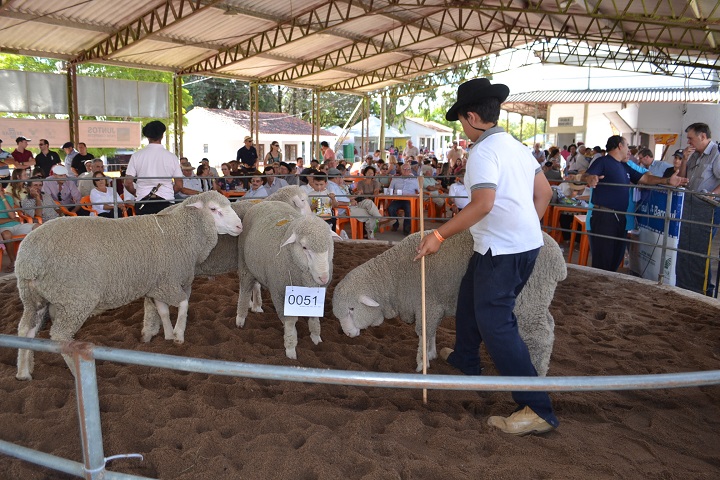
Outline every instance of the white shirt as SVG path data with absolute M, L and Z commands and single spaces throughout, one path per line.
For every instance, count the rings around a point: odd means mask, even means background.
M 448 195 L 458 208 L 458 209 L 462 209 L 466 207 L 470 202 L 468 193 L 466 188 L 464 184 L 457 182 L 450 185 L 450 186 Z
M 343 202 L 349 204 L 350 202 L 349 192 L 346 186 L 341 186 L 337 184 L 332 181 L 328 181 L 327 186 L 327 190 L 331 193 L 335 194 L 337 202 Z
M 114 191 L 112 187 L 107 187 L 107 191 L 103 193 L 99 190 L 97 188 L 93 188 L 90 193 L 90 200 L 92 204 L 94 209 L 101 213 L 113 211 L 113 209 L 108 209 L 104 208 L 104 204 L 113 204 L 115 200 L 114 199 Z M 123 201 L 118 194 L 117 199 L 117 203 L 123 203 Z
M 397 190 L 401 190 L 403 195 L 410 195 L 414 194 L 419 193 L 419 188 L 418 179 L 413 177 L 408 177 L 404 178 L 394 178 L 391 182 L 390 187 L 395 193 Z
M 268 196 L 268 193 L 265 187 L 266 186 L 261 186 L 256 190 L 251 189 L 247 191 L 243 197 L 244 199 L 255 198 L 263 198 Z
M 190 178 L 183 175 L 182 179 L 183 181 L 183 187 L 200 192 L 203 192 L 203 183 L 201 178 L 193 174 Z M 187 198 L 191 195 L 180 192 L 175 194 L 175 198 L 182 199 Z
M 289 185 L 288 184 L 284 179 L 275 177 L 273 182 L 272 185 L 270 185 L 266 183 L 264 187 L 267 191 L 269 195 L 274 193 L 281 188 L 282 188 Z
M 300 186 L 301 191 L 302 190 L 309 195 L 310 194 L 313 192 L 314 192 L 314 190 L 309 184 L 305 184 L 305 185 Z
M 471 149 L 466 169 L 465 183 L 472 191 L 483 188 L 491 188 L 495 190 L 494 204 L 490 212 L 480 221 L 469 228 L 474 240 L 474 250 L 483 255 L 491 248 L 493 255 L 517 254 L 539 248 L 543 245 L 540 223 L 533 201 L 534 179 L 541 168 L 529 150 L 500 127 L 493 127 L 483 134 Z
M 128 164 L 127 174 L 136 178 L 136 198 L 141 199 L 148 195 L 156 185 L 161 184 L 156 194 L 166 200 L 174 200 L 173 184 L 171 178 L 156 178 L 160 177 L 171 177 L 185 180 L 181 170 L 178 157 L 168 151 L 160 144 L 150 144 L 132 155 Z

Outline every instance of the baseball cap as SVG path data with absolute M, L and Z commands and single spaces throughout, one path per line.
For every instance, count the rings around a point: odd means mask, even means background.
M 68 171 L 66 167 L 62 165 L 57 164 L 52 167 L 51 172 L 52 175 L 67 175 Z
M 74 144 L 75 143 L 67 141 L 69 142 L 65 142 L 62 147 L 63 149 L 68 148 L 74 148 Z
M 680 150 L 675 151 L 673 155 L 675 157 L 682 157 L 684 156 L 683 153 L 684 152 L 683 149 L 678 149 Z
M 327 173 L 329 177 L 336 177 L 341 176 L 341 172 L 336 168 L 330 168 Z
M 16 138 L 16 143 L 20 143 L 22 141 L 26 141 L 30 142 L 32 140 L 23 136 L 20 136 Z

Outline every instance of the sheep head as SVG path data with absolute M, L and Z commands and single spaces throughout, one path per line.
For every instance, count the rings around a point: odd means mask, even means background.
M 340 322 L 343 332 L 350 337 L 354 337 L 358 336 L 361 330 L 373 326 L 379 326 L 384 320 L 384 316 L 383 311 L 379 303 L 369 295 L 358 292 L 356 288 L 350 288 L 351 285 L 357 286 L 351 279 L 352 271 L 344 280 L 339 283 L 335 289 L 333 297 L 333 313 Z
M 233 236 L 237 236 L 241 233 L 243 229 L 241 220 L 232 208 L 228 199 L 218 192 L 211 191 L 206 192 L 190 197 L 183 202 L 184 208 L 195 208 L 206 211 L 211 215 L 218 234 L 228 234 Z
M 287 237 L 279 248 L 290 248 L 296 264 L 311 274 L 314 282 L 321 286 L 325 286 L 330 282 L 332 275 L 332 262 L 334 250 L 332 237 L 336 234 L 330 230 L 329 225 L 318 217 L 312 216 L 298 218 L 294 220 L 287 230 Z

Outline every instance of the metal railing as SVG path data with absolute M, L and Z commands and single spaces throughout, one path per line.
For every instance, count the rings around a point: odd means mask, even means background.
M 682 388 L 715 385 L 720 384 L 720 370 L 666 374 L 610 376 L 531 377 L 508 377 L 401 374 L 263 365 L 184 357 L 96 346 L 82 342 L 59 343 L 48 340 L 23 338 L 0 334 L 0 347 L 26 349 L 54 353 L 62 353 L 72 357 L 76 372 L 75 381 L 83 456 L 83 464 L 20 446 L 0 439 L 0 452 L 24 460 L 90 480 L 111 479 L 136 479 L 145 478 L 106 470 L 106 463 L 117 458 L 143 458 L 137 454 L 110 456 L 104 456 L 95 360 L 101 360 L 188 372 L 258 379 L 366 387 L 484 391 L 592 391 Z

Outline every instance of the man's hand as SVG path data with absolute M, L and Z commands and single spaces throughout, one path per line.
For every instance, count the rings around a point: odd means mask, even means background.
M 683 150 L 683 160 L 686 161 L 688 160 L 691 155 L 695 152 L 695 148 L 689 145 Z
M 436 253 L 440 249 L 441 243 L 433 233 L 425 235 L 422 240 L 417 249 L 418 255 L 414 259 L 415 262 L 424 256 Z
M 585 178 L 586 183 L 589 188 L 593 188 L 596 187 L 599 181 L 600 180 L 604 178 L 604 175 L 596 176 L 598 175 L 586 175 Z
M 687 185 L 689 181 L 687 178 L 678 176 L 678 172 L 674 172 L 672 176 L 670 178 L 669 176 L 668 184 L 675 187 L 683 186 Z

